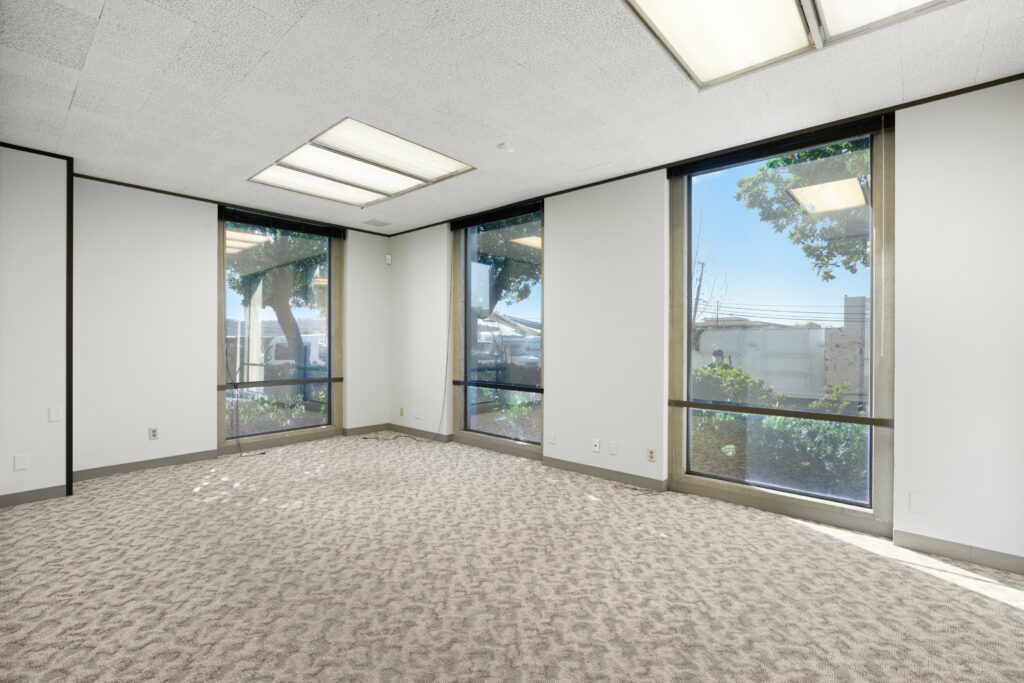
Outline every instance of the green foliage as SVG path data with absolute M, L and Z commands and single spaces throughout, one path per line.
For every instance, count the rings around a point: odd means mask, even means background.
M 228 229 L 266 238 L 263 242 L 254 247 L 230 255 L 226 278 L 228 286 L 242 297 L 242 306 L 247 307 L 258 285 L 264 281 L 264 292 L 282 290 L 287 296 L 287 303 L 296 307 L 315 307 L 317 303 L 314 296 L 312 281 L 315 275 L 326 268 L 328 261 L 327 238 L 320 238 L 270 227 L 250 224 L 228 223 Z M 269 298 L 264 306 L 270 307 Z
M 690 410 L 690 466 L 697 471 L 739 480 L 751 481 L 856 501 L 863 497 L 869 474 L 867 451 L 868 428 L 860 425 L 778 416 L 767 416 L 710 410 Z M 784 397 L 741 369 L 713 366 L 694 370 L 694 395 L 706 399 L 765 406 L 776 406 Z M 848 387 L 841 384 L 829 385 L 827 396 L 809 405 L 813 410 L 841 413 L 849 403 L 842 398 Z
M 870 214 L 862 207 L 819 213 L 808 213 L 790 194 L 789 190 L 852 177 L 858 178 L 864 188 L 869 189 L 871 137 L 867 136 L 783 155 L 772 159 L 760 166 L 755 174 L 738 180 L 736 200 L 742 200 L 747 208 L 757 210 L 761 221 L 770 224 L 776 233 L 785 233 L 793 243 L 801 247 L 821 280 L 826 281 L 834 279 L 836 269 L 842 269 L 855 274 L 860 266 L 868 266 L 870 258 L 869 248 Z
M 472 253 L 474 261 L 490 266 L 490 295 L 491 311 L 500 302 L 511 304 L 519 302 L 529 297 L 532 290 L 541 280 L 541 251 L 513 240 L 535 236 L 537 232 L 536 224 L 540 219 L 539 214 L 533 213 L 491 223 L 486 231 L 476 232 L 471 238 L 476 240 L 476 248 Z
M 326 414 L 326 389 L 318 389 L 312 401 L 306 402 L 300 392 L 289 398 L 280 398 L 264 395 L 260 395 L 234 401 L 235 415 L 230 409 L 226 413 L 225 418 L 227 433 L 232 433 L 236 424 L 238 432 L 244 434 L 283 430 L 308 424 L 309 420 L 301 419 L 309 413 Z
M 718 365 L 694 369 L 691 376 L 691 395 L 698 397 L 702 400 L 736 403 L 769 407 L 777 406 L 784 397 L 764 381 L 753 377 L 741 369 Z

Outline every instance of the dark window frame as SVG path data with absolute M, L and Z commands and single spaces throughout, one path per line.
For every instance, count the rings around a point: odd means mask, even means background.
M 688 475 L 744 485 L 873 510 L 875 503 L 874 478 L 875 458 L 874 453 L 875 427 L 893 428 L 893 420 L 874 416 L 873 402 L 871 416 L 853 416 L 752 406 L 693 399 L 691 394 L 693 322 L 693 285 L 692 180 L 695 175 L 796 152 L 857 137 L 871 136 L 869 163 L 872 167 L 881 142 L 880 135 L 892 122 L 886 119 L 866 119 L 763 143 L 669 168 L 668 178 L 682 177 L 685 182 L 685 211 L 686 276 L 684 283 L 686 301 L 683 331 L 685 362 L 685 400 L 670 400 L 670 405 L 683 408 L 686 413 L 683 441 L 683 472 Z M 865 425 L 867 432 L 868 465 L 867 478 L 867 503 L 698 471 L 691 468 L 691 434 L 694 410 L 729 412 L 740 414 L 789 417 L 827 422 Z M 875 361 L 871 356 L 867 391 L 870 400 L 875 396 Z M 876 269 L 871 267 L 870 291 L 874 294 L 876 287 Z M 877 192 L 884 191 L 872 182 L 872 205 Z M 879 304 L 872 295 L 872 318 Z M 872 221 L 871 236 L 873 241 L 876 227 Z
M 247 381 L 236 381 L 218 385 L 218 392 L 224 392 L 221 402 L 227 399 L 227 391 L 251 388 L 318 385 L 322 384 L 326 386 L 325 414 L 327 418 L 325 424 L 293 427 L 242 434 L 229 435 L 223 424 L 218 429 L 224 429 L 223 440 L 232 442 L 251 438 L 333 426 L 333 384 L 344 381 L 342 377 L 334 377 L 334 337 L 332 333 L 334 308 L 333 278 L 336 267 L 333 256 L 333 240 L 346 240 L 346 232 L 344 228 L 294 219 L 275 214 L 261 213 L 220 205 L 218 212 L 221 226 L 218 249 L 224 250 L 224 235 L 228 223 L 240 223 L 327 238 L 327 275 L 328 279 L 327 294 L 327 372 L 323 378 Z M 220 274 L 222 295 L 226 285 L 226 268 L 222 267 Z M 225 362 L 223 355 L 225 351 L 223 342 L 220 349 L 221 363 Z M 222 316 L 219 325 L 224 329 L 226 317 Z
M 502 382 L 493 382 L 470 379 L 469 344 L 472 338 L 467 303 L 471 293 L 470 264 L 468 242 L 468 230 L 476 228 L 483 228 L 488 224 L 534 214 L 539 216 L 542 235 L 544 224 L 543 202 L 519 205 L 510 209 L 493 211 L 475 215 L 474 217 L 451 223 L 451 231 L 460 231 L 462 259 L 462 280 L 464 284 L 461 294 L 461 306 L 463 314 L 462 327 L 463 342 L 462 347 L 462 380 L 455 380 L 452 384 L 462 387 L 463 397 L 463 431 L 538 446 L 542 445 L 542 439 L 537 441 L 520 439 L 470 428 L 470 414 L 469 391 L 471 387 L 528 393 L 543 394 L 543 370 L 541 374 L 541 386 L 536 386 Z M 485 230 L 500 229 L 499 225 Z M 541 279 L 543 283 L 543 266 Z

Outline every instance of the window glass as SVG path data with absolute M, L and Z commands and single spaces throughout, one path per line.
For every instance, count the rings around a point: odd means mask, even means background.
M 690 400 L 825 415 L 871 416 L 871 139 L 868 135 L 690 176 Z M 690 471 L 840 499 L 868 503 L 870 458 L 867 427 L 798 418 L 691 409 L 689 457 Z
M 251 386 L 228 392 L 225 398 L 229 438 L 327 424 L 329 414 L 327 385 L 304 383 L 285 385 L 281 382 L 327 379 L 329 375 L 329 238 L 254 224 L 226 221 L 225 226 L 225 372 L 228 383 L 274 383 L 270 386 Z
M 479 382 L 497 385 L 467 391 L 466 422 L 468 429 L 526 441 L 540 442 L 540 392 L 542 385 L 542 225 L 540 212 L 533 212 L 468 228 L 466 232 L 465 311 L 466 330 L 465 377 L 468 382 Z

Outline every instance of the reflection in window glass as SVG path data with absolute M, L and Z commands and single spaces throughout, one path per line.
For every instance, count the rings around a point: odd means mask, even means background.
M 229 221 L 225 225 L 225 370 L 228 384 L 274 382 L 277 386 L 241 388 L 227 393 L 225 400 L 229 438 L 327 424 L 329 419 L 329 398 L 326 384 L 279 385 L 283 381 L 328 378 L 330 353 L 329 324 L 329 238 L 259 225 Z
M 866 425 L 838 423 L 833 421 L 690 409 L 690 467 L 693 472 L 860 505 L 870 504 L 870 456 L 869 429 Z
M 869 135 L 694 175 L 690 177 L 690 400 L 830 415 L 871 416 L 871 139 Z M 689 471 L 868 505 L 870 457 L 867 427 L 812 419 L 692 410 L 689 433 Z
M 536 393 L 469 386 L 466 393 L 468 423 L 471 430 L 501 436 L 519 441 L 541 443 L 542 394 Z
M 465 379 L 499 385 L 488 390 L 467 388 L 466 429 L 540 443 L 540 410 L 541 394 L 525 388 L 542 388 L 542 336 L 541 285 L 542 229 L 540 212 L 533 212 L 466 229 L 465 310 L 466 326 Z

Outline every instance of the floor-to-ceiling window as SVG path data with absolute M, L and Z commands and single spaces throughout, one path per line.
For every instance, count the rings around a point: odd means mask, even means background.
M 876 428 L 890 426 L 888 406 L 879 414 L 873 389 L 881 346 L 874 337 L 888 293 L 877 267 L 882 196 L 878 175 L 880 146 L 875 133 L 866 132 L 763 154 L 736 155 L 692 170 L 679 180 L 685 184 L 687 312 L 685 318 L 685 432 L 683 440 L 686 474 L 732 481 L 870 508 L 873 503 L 873 440 Z M 881 386 L 890 393 L 891 378 L 884 376 Z
M 463 336 L 464 426 L 466 430 L 537 444 L 541 443 L 543 386 L 542 379 L 542 214 L 539 207 L 532 207 L 479 223 L 462 228 L 463 299 L 462 306 Z
M 223 435 L 229 439 L 326 425 L 331 422 L 332 317 L 331 312 L 331 236 L 301 231 L 301 224 L 287 224 L 263 216 L 228 211 L 223 222 L 223 312 L 224 416 Z

